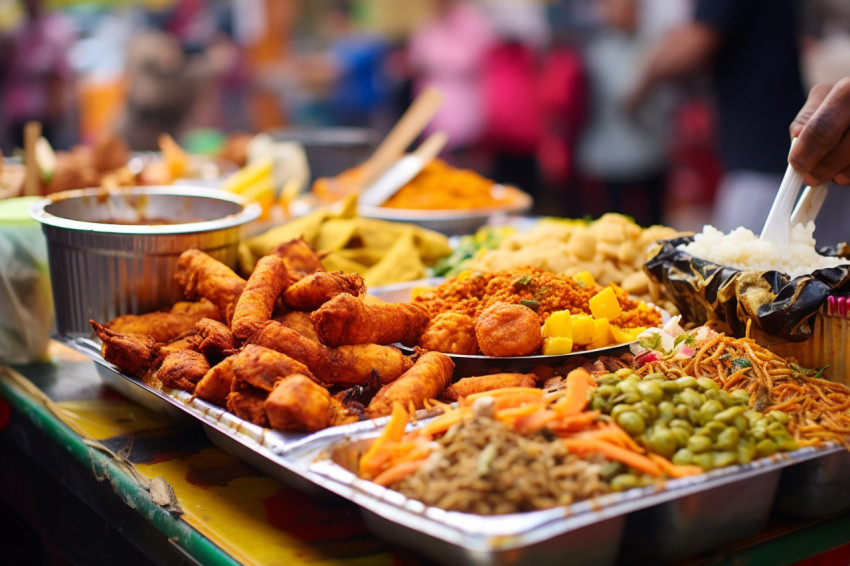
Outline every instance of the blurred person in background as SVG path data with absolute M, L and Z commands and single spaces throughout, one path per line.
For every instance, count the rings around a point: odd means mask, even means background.
M 789 155 L 789 161 L 796 169 L 804 174 L 804 181 L 813 186 L 827 183 L 831 181 L 841 185 L 850 185 L 850 74 L 833 84 L 824 83 L 813 86 L 809 94 L 808 99 L 790 126 L 790 137 L 798 138 Z M 837 192 L 844 195 L 847 190 Z M 846 209 L 838 214 L 846 213 Z
M 719 131 L 719 150 L 725 171 L 712 214 L 712 225 L 727 232 L 741 225 L 759 233 L 771 206 L 787 165 L 788 146 L 787 128 L 804 101 L 799 59 L 798 22 L 794 0 L 696 0 L 691 20 L 672 30 L 654 52 L 649 65 L 629 101 L 634 107 L 644 101 L 653 87 L 664 80 L 691 77 L 703 70 L 711 70 L 718 111 Z
M 445 131 L 448 135 L 447 152 L 454 165 L 481 170 L 481 165 L 474 162 L 481 157 L 480 146 L 485 128 L 485 118 L 482 75 L 484 61 L 495 40 L 494 32 L 486 16 L 475 3 L 456 0 L 435 0 L 435 18 L 422 24 L 411 36 L 409 48 L 409 58 L 414 94 L 429 86 L 437 87 L 444 95 L 444 103 L 426 130 L 426 134 L 438 130 Z
M 71 24 L 62 14 L 45 12 L 41 0 L 24 0 L 22 4 L 25 17 L 21 25 L 6 38 L 0 41 L 2 67 L 4 71 L 0 75 L 0 95 L 6 131 L 4 136 L 13 147 L 23 147 L 23 126 L 30 121 L 41 122 L 42 133 L 54 146 L 67 147 L 71 140 L 62 137 L 65 116 L 71 107 L 73 99 L 72 72 L 67 59 L 68 52 L 75 39 L 75 33 Z
M 585 47 L 585 61 L 590 92 L 589 119 L 578 141 L 576 164 L 583 188 L 581 195 L 589 198 L 595 185 L 601 185 L 607 201 L 603 209 L 631 215 L 640 225 L 661 224 L 667 176 L 670 164 L 670 146 L 675 95 L 670 90 L 657 86 L 646 90 L 638 105 L 628 106 L 628 98 L 639 79 L 639 74 L 647 55 L 647 50 L 658 37 L 645 31 L 642 11 L 643 3 L 638 0 L 604 0 L 599 4 L 602 26 Z

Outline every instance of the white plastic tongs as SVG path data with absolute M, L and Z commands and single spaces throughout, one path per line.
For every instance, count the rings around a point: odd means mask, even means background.
M 798 201 L 797 196 L 803 181 L 803 176 L 789 163 L 761 233 L 760 240 L 768 241 L 780 246 L 787 246 L 791 228 L 798 223 L 806 223 L 815 219 L 821 208 L 826 197 L 827 185 L 812 187 L 806 186 Z M 792 148 L 796 139 L 792 140 Z

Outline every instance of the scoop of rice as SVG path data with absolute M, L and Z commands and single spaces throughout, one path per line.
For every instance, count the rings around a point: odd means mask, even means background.
M 757 271 L 774 270 L 785 273 L 792 277 L 808 274 L 815 270 L 833 267 L 848 263 L 846 259 L 824 256 L 817 253 L 813 234 L 815 226 L 812 221 L 805 225 L 797 224 L 790 230 L 788 247 L 777 246 L 767 241 L 762 241 L 750 230 L 740 227 L 726 234 L 709 225 L 704 226 L 702 233 L 696 234 L 692 243 L 679 247 L 691 255 L 711 262 L 741 270 L 753 270 Z

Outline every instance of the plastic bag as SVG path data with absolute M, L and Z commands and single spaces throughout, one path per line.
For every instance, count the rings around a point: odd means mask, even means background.
M 815 316 L 829 295 L 839 291 L 850 291 L 850 265 L 818 270 L 806 275 L 793 278 L 777 271 L 743 271 L 723 266 L 692 256 L 678 247 L 693 241 L 693 237 L 687 236 L 658 242 L 650 248 L 644 268 L 652 280 L 664 287 L 687 321 L 700 324 L 710 321 L 719 321 L 727 326 L 727 331 L 737 336 L 743 336 L 746 331 L 747 320 L 752 320 L 753 326 L 765 334 L 784 341 L 797 342 L 805 341 L 811 336 Z M 844 246 L 819 249 L 822 255 L 847 257 L 850 248 Z

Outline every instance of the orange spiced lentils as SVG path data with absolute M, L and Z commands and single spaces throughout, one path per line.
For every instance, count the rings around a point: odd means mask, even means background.
M 468 276 L 449 279 L 434 289 L 421 294 L 413 299 L 414 303 L 424 308 L 432 318 L 444 311 L 465 314 L 475 319 L 487 307 L 497 302 L 520 303 L 535 310 L 542 324 L 551 313 L 562 310 L 568 310 L 573 314 L 590 313 L 588 301 L 604 287 L 598 286 L 584 286 L 568 276 L 560 275 L 530 267 L 490 273 L 473 273 Z M 660 326 L 661 314 L 637 300 L 630 299 L 625 291 L 615 286 L 615 292 L 623 313 L 616 319 L 611 321 L 624 328 L 634 328 L 640 326 Z

